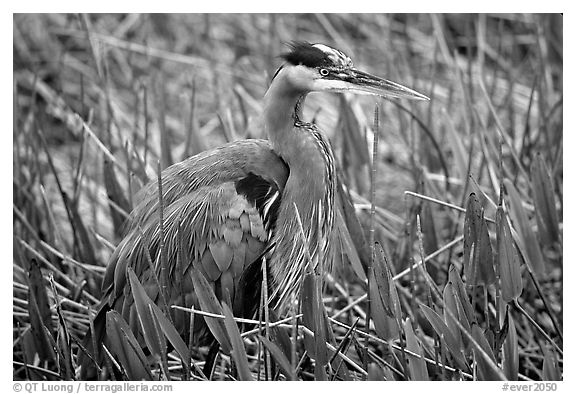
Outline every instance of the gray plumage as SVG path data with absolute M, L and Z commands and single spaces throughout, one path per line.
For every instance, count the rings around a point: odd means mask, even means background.
M 280 315 L 292 306 L 299 293 L 303 275 L 308 270 L 330 271 L 334 243 L 340 237 L 335 231 L 335 212 L 336 173 L 333 153 L 328 140 L 316 126 L 302 121 L 302 107 L 307 94 L 312 91 L 354 91 L 390 97 L 428 99 L 423 95 L 397 84 L 355 69 L 350 58 L 338 50 L 319 44 L 293 43 L 290 51 L 282 56 L 287 62 L 278 69 L 264 98 L 263 125 L 269 140 L 247 140 L 234 142 L 190 158 L 167 169 L 161 174 L 164 222 L 162 236 L 157 182 L 151 182 L 139 193 L 139 202 L 131 214 L 126 235 L 111 257 L 103 284 L 104 300 L 94 322 L 97 343 L 106 343 L 105 314 L 112 309 L 118 311 L 138 336 L 140 329 L 131 289 L 127 282 L 127 269 L 131 267 L 151 299 L 158 303 L 160 292 L 146 258 L 149 253 L 167 296 L 167 303 L 199 308 L 191 274 L 197 272 L 205 277 L 219 299 L 230 301 L 235 316 L 252 317 L 258 308 L 262 281 L 261 262 L 265 262 L 269 276 L 270 306 Z M 202 343 L 211 337 L 202 319 L 196 319 L 193 336 L 195 342 Z M 182 313 L 174 315 L 176 327 L 187 340 L 188 316 Z M 167 275 L 162 275 L 159 255 L 161 242 L 164 246 Z M 85 346 L 92 352 L 90 335 L 86 335 Z M 84 359 L 83 372 L 90 362 Z

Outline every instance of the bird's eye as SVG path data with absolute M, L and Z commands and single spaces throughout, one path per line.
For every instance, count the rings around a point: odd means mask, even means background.
M 323 68 L 319 70 L 320 74 L 325 77 L 326 76 L 330 73 L 329 72 L 327 69 L 323 69 Z

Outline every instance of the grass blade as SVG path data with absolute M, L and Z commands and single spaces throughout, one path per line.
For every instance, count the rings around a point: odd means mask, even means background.
M 259 336 L 259 338 L 267 349 L 271 352 L 270 353 L 279 366 L 290 380 L 297 380 L 296 371 L 292 367 L 290 362 L 280 347 L 263 336 Z
M 149 311 L 149 305 L 153 304 L 153 303 L 146 293 L 144 288 L 139 281 L 131 267 L 128 267 L 127 270 L 132 293 L 144 339 L 151 353 L 155 356 L 157 360 L 161 359 L 162 354 L 166 352 L 166 344 L 161 340 L 165 338 L 156 330 L 156 325 Z
M 537 154 L 535 159 L 532 163 L 531 167 L 532 191 L 540 237 L 545 245 L 551 245 L 556 242 L 560 242 L 559 221 L 556 208 L 553 185 L 551 176 L 544 159 L 541 154 Z
M 368 366 L 368 375 L 367 380 L 370 381 L 385 381 L 387 380 L 384 375 L 384 373 L 382 369 L 378 364 L 374 363 L 370 363 Z
M 410 318 L 407 318 L 404 324 L 404 329 L 406 337 L 406 347 L 410 352 L 407 357 L 409 361 L 408 366 L 410 373 L 410 379 L 417 381 L 428 381 L 429 378 L 425 361 L 423 357 L 423 351 L 422 346 L 418 340 L 412 328 L 412 324 Z
M 466 150 L 462 142 L 462 137 L 457 131 L 450 117 L 447 112 L 443 111 L 448 127 L 447 128 L 447 138 L 454 157 L 454 163 L 453 167 L 456 173 L 459 175 L 460 179 L 465 179 L 467 175 L 465 172 L 468 167 L 468 155 Z
M 367 267 L 370 256 L 370 253 L 367 241 L 361 224 L 355 212 L 353 203 L 352 203 L 350 195 L 344 189 L 340 174 L 337 176 L 337 191 L 336 195 L 337 217 L 341 217 L 345 223 L 345 229 L 346 229 L 354 247 L 351 253 L 355 251 L 362 264 L 362 273 L 359 268 L 360 268 L 355 260 L 351 260 L 354 269 L 362 280 L 366 280 L 365 268 Z M 344 229 L 342 235 L 346 235 Z M 348 258 L 352 258 L 350 254 Z
M 78 210 L 78 203 L 70 200 L 66 194 L 64 193 L 62 197 L 66 206 L 71 215 L 70 220 L 75 233 L 78 237 L 78 240 L 81 257 L 83 262 L 92 265 L 97 265 L 97 260 L 92 239 Z
M 482 331 L 479 325 L 475 324 L 472 327 L 472 336 L 474 340 L 475 351 L 478 351 L 479 346 L 484 355 L 477 355 L 476 358 L 478 369 L 479 380 L 487 380 L 489 381 L 500 380 L 504 377 L 497 365 L 494 355 L 485 335 Z M 489 360 L 487 360 L 485 355 L 489 356 Z
M 444 312 L 444 322 L 456 340 L 458 348 L 463 352 L 466 348 L 465 343 L 467 343 L 461 333 L 458 325 L 448 317 L 448 312 L 455 316 L 460 323 L 464 328 L 466 330 L 470 331 L 470 323 L 467 318 L 462 305 L 458 297 L 453 283 L 449 282 L 445 287 L 443 293 L 443 299 L 445 311 Z
M 201 272 L 195 267 L 191 267 L 192 271 L 191 275 L 195 292 L 198 297 L 201 309 L 204 311 L 219 315 L 223 315 L 222 307 L 221 306 L 217 299 L 213 289 Z M 228 337 L 224 323 L 222 320 L 204 316 L 203 317 L 211 332 L 219 343 L 224 353 L 229 354 L 232 348 L 232 346 Z
M 462 346 L 443 320 L 436 312 L 429 307 L 421 303 L 419 305 L 426 318 L 430 323 L 442 341 L 445 341 L 448 349 L 458 364 L 459 368 L 463 370 L 469 369 L 462 353 Z
M 559 368 L 558 363 L 555 352 L 547 346 L 543 346 L 544 360 L 542 370 L 542 376 L 543 380 L 552 381 L 561 381 L 563 376 L 559 373 L 560 369 Z
M 162 332 L 174 348 L 178 354 L 181 359 L 184 369 L 188 369 L 190 361 L 190 355 L 189 350 L 182 338 L 172 323 L 157 305 L 152 303 L 150 306 L 153 313 L 155 317 Z
M 368 284 L 370 295 L 370 300 L 372 311 L 372 319 L 374 323 L 374 327 L 379 337 L 385 340 L 390 340 L 398 337 L 398 331 L 395 319 L 391 316 L 391 312 L 384 306 L 378 284 L 375 278 L 374 269 L 372 266 L 369 270 L 369 275 Z
M 452 265 L 449 270 L 449 281 L 454 287 L 455 295 L 460 302 L 463 308 L 466 317 L 466 321 L 470 324 L 473 322 L 476 322 L 475 314 L 467 294 L 465 290 L 464 284 L 454 265 Z
M 28 276 L 29 281 L 28 292 L 28 311 L 30 318 L 30 324 L 32 337 L 35 345 L 34 347 L 37 351 L 40 360 L 55 360 L 55 356 L 48 335 L 53 332 L 52 315 L 48 302 L 48 297 L 46 289 L 47 283 L 43 276 L 36 259 L 31 259 Z
M 504 185 L 510 199 L 510 214 L 515 228 L 518 232 L 522 250 L 526 252 L 526 262 L 536 277 L 541 277 L 545 272 L 544 262 L 537 238 L 529 222 L 527 213 L 522 203 L 522 200 L 516 188 L 509 179 L 504 179 Z
M 343 217 L 340 209 L 336 209 L 335 216 L 335 234 L 339 237 L 339 241 L 342 247 L 342 251 L 348 256 L 348 259 L 354 272 L 362 282 L 366 280 L 366 275 L 359 254 L 357 247 L 352 239 L 351 235 Z
M 126 212 L 132 211 L 129 201 L 126 197 L 122 189 L 114 171 L 114 167 L 110 161 L 104 158 L 103 165 L 103 177 L 108 197 L 113 204 L 109 204 L 112 219 L 114 227 L 114 233 L 117 238 L 121 237 L 124 227 L 123 227 L 126 217 Z
M 145 356 L 132 331 L 126 322 L 118 312 L 111 310 L 106 315 L 106 326 L 107 340 L 110 344 L 109 348 L 112 355 L 116 357 L 130 380 L 152 380 L 152 375 Z
M 513 244 L 511 232 L 502 207 L 499 207 L 497 211 L 497 237 L 498 259 L 498 264 L 501 286 L 502 299 L 507 303 L 517 299 L 521 294 L 523 286 L 520 268 L 520 261 L 516 250 Z
M 56 345 L 58 357 L 59 373 L 62 379 L 67 380 L 71 380 L 75 375 L 74 371 L 75 369 L 73 364 L 74 360 L 72 356 L 70 331 L 69 330 L 63 312 L 59 296 L 56 290 L 56 285 L 51 274 L 49 278 L 56 305 L 56 312 L 58 319 L 57 335 L 56 340 Z
M 224 323 L 230 339 L 232 347 L 231 354 L 236 364 L 240 379 L 246 381 L 252 381 L 253 379 L 250 370 L 244 344 L 237 325 L 233 318 L 233 314 L 229 307 L 226 303 L 222 303 L 222 308 L 225 318 Z
M 303 324 L 314 333 L 314 337 L 305 339 L 306 348 L 309 354 L 316 362 L 315 375 L 317 379 L 328 380 L 324 368 L 328 360 L 328 350 L 326 344 L 326 339 L 327 335 L 325 313 L 323 307 L 322 300 L 317 291 L 319 278 L 313 272 L 305 275 L 302 286 L 302 302 Z
M 464 226 L 464 262 L 467 285 L 474 286 L 482 285 L 486 286 L 494 283 L 496 279 L 494 268 L 494 259 L 486 222 L 482 208 L 478 199 L 475 193 L 471 193 L 468 198 Z
M 518 380 L 519 359 L 518 346 L 518 338 L 515 325 L 514 320 L 510 311 L 507 311 L 508 325 L 508 331 L 503 347 L 503 370 L 508 380 L 514 381 Z

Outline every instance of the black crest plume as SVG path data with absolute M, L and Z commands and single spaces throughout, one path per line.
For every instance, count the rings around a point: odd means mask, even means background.
M 300 41 L 294 41 L 289 44 L 290 51 L 281 55 L 282 58 L 292 65 L 303 65 L 309 67 L 324 67 L 333 65 L 333 63 L 327 54 L 323 51 L 315 47 L 311 43 Z

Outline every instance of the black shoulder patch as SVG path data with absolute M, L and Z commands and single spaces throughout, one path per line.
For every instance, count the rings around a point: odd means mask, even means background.
M 295 65 L 303 65 L 309 67 L 318 67 L 329 66 L 333 63 L 326 53 L 307 42 L 302 42 L 299 41 L 290 43 L 290 51 L 281 55 L 281 57 L 289 63 Z
M 279 191 L 276 185 L 267 181 L 263 178 L 251 172 L 245 177 L 235 182 L 235 186 L 237 193 L 245 196 L 251 203 L 255 205 L 260 214 L 263 219 L 266 231 L 273 231 L 275 227 L 276 222 L 281 199 L 278 195 Z

